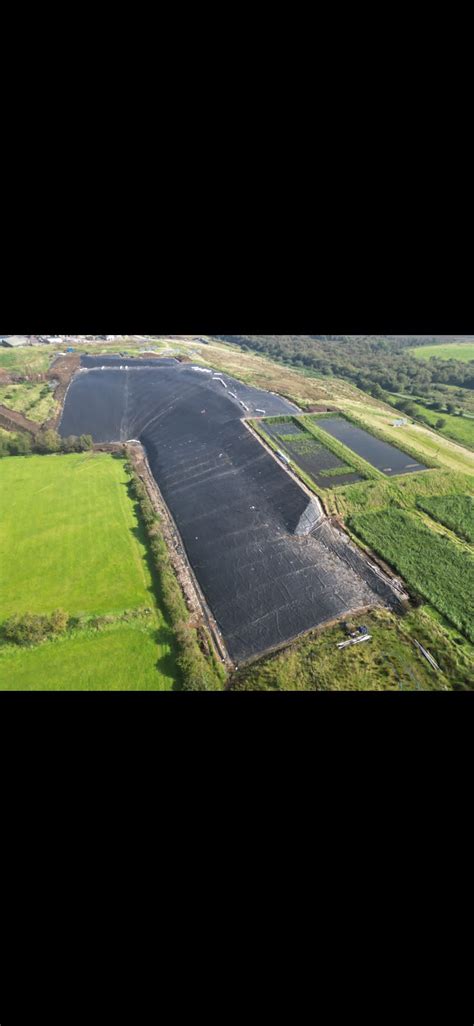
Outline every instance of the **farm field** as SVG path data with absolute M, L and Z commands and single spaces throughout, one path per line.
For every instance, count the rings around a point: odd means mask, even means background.
M 0 387 L 0 403 L 22 414 L 31 420 L 41 424 L 53 416 L 58 408 L 54 395 L 47 383 L 36 383 L 27 382 L 18 384 L 11 384 Z
M 429 346 L 417 346 L 407 349 L 407 353 L 410 353 L 418 359 L 428 360 L 435 357 L 441 360 L 457 359 L 465 362 L 474 361 L 474 343 L 469 342 L 463 343 L 451 343 Z
M 417 505 L 420 509 L 429 514 L 432 518 L 456 533 L 460 538 L 474 545 L 474 499 L 470 496 L 455 495 L 451 496 L 418 499 Z
M 474 449 L 474 417 L 461 417 L 446 413 L 442 411 L 435 411 L 431 409 L 416 400 L 413 404 L 419 414 L 424 415 L 434 429 L 439 419 L 445 420 L 445 425 L 441 428 L 437 429 L 440 435 L 450 438 L 464 446 Z
M 173 651 L 169 631 L 163 627 L 161 631 L 140 629 L 136 627 L 121 624 L 102 632 L 83 631 L 28 649 L 0 646 L 0 690 L 124 690 L 172 690 L 176 677 Z M 157 643 L 157 633 L 162 639 Z
M 84 630 L 74 630 L 58 639 L 28 650 L 0 644 L 0 689 L 61 688 L 139 689 L 144 688 L 169 689 L 177 679 L 174 641 L 163 612 L 157 605 L 141 529 L 127 490 L 127 478 L 123 462 L 103 453 L 4 458 L 0 462 L 0 623 L 17 613 L 49 613 L 60 607 L 71 616 L 86 618 Z M 148 609 L 152 612 L 146 622 L 116 623 L 99 632 L 88 627 L 87 618 L 91 614 L 113 616 Z
M 378 512 L 352 515 L 348 520 L 349 527 L 386 561 L 396 568 L 408 585 L 422 596 L 443 616 L 469 639 L 474 642 L 474 557 L 468 548 L 452 541 L 447 537 L 429 529 L 421 518 L 410 512 L 389 509 Z
M 136 535 L 138 523 L 126 490 L 127 480 L 123 463 L 107 455 L 86 453 L 63 456 L 11 457 L 0 460 L 0 546 L 3 556 L 0 566 L 0 619 L 25 611 L 44 614 L 60 607 L 73 615 L 115 613 L 152 604 L 152 584 L 146 561 L 146 551 L 143 543 Z

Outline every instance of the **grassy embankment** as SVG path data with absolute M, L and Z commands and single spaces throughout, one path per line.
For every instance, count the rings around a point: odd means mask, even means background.
M 465 690 L 472 686 L 472 660 L 473 648 L 466 641 L 462 644 L 456 643 L 455 636 L 438 623 L 423 609 L 414 609 L 401 618 L 383 610 L 377 610 L 356 621 L 366 625 L 372 637 L 372 641 L 339 651 L 336 644 L 347 637 L 340 626 L 312 633 L 276 655 L 260 661 L 236 673 L 231 681 L 232 689 L 238 691 L 378 691 Z M 415 650 L 415 639 L 429 649 L 441 667 L 441 673 L 433 671 L 426 660 Z
M 54 398 L 54 394 L 46 382 L 40 383 L 25 382 L 23 383 L 0 386 L 0 403 L 22 414 L 29 419 L 37 423 L 42 424 L 57 413 L 58 405 Z
M 178 681 L 175 640 L 161 603 L 156 599 L 144 533 L 128 491 L 128 479 L 123 462 L 104 454 L 5 458 L 0 464 L 0 623 L 17 613 L 48 613 L 60 607 L 78 622 L 66 636 L 25 651 L 11 645 L 0 645 L 0 689 L 105 689 L 171 689 Z M 98 631 L 91 628 L 93 619 L 106 614 L 107 619 Z M 130 623 L 116 620 L 130 614 Z
M 15 373 L 29 375 L 44 373 L 47 371 L 54 356 L 54 352 L 53 348 L 40 345 L 15 349 L 0 348 L 0 369 L 10 373 Z
M 414 401 L 413 404 L 418 414 L 426 418 L 429 422 L 432 428 L 436 429 L 439 434 L 455 441 L 469 448 L 474 449 L 474 418 L 457 416 L 443 411 L 436 411 L 426 406 L 418 401 Z M 439 428 L 435 428 L 439 420 L 445 421 L 444 427 Z M 404 417 L 403 412 L 399 416 Z

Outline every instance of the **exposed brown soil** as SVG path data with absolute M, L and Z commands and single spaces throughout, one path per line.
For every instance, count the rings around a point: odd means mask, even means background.
M 304 407 L 303 413 L 334 413 L 339 412 L 336 407 L 317 404 L 311 404 Z
M 54 416 L 45 422 L 44 429 L 50 429 L 57 430 L 62 414 L 64 401 L 68 387 L 74 375 L 80 368 L 81 362 L 81 358 L 80 354 L 70 354 L 63 357 L 56 358 L 45 379 L 59 382 L 54 395 L 55 399 L 58 404 L 58 409 Z
M 40 425 L 28 419 L 22 414 L 7 407 L 0 404 L 0 426 L 8 431 L 16 432 L 19 430 L 27 432 L 35 437 L 41 429 Z

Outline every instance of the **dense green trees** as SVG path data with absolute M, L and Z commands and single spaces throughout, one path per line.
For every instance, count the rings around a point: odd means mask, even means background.
M 91 435 L 71 436 L 63 439 L 54 430 L 41 431 L 34 437 L 25 432 L 12 433 L 0 436 L 0 457 L 15 455 L 28 455 L 32 453 L 43 455 L 45 454 L 83 452 L 91 450 L 93 446 L 93 440 Z
M 363 390 L 382 398 L 378 390 L 420 396 L 429 395 L 433 385 L 440 383 L 474 389 L 474 362 L 435 359 L 420 361 L 405 350 L 418 340 L 371 336 L 360 337 L 350 336 L 271 335 L 221 336 L 216 337 L 269 356 L 274 359 L 299 367 L 310 369 L 324 376 L 335 376 L 348 379 Z

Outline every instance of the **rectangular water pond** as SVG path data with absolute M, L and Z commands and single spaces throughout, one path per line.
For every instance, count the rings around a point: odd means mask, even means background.
M 317 426 L 348 447 L 374 467 L 388 476 L 395 476 L 429 469 L 426 466 L 416 461 L 406 453 L 389 443 L 379 439 L 366 430 L 361 428 L 340 416 L 335 416 L 328 418 L 313 418 Z
M 322 443 L 311 434 L 292 420 L 283 422 L 271 423 L 263 421 L 262 425 L 266 433 L 278 444 L 282 451 L 292 459 L 304 472 L 310 476 L 319 487 L 326 489 L 358 482 L 364 478 L 335 455 Z

